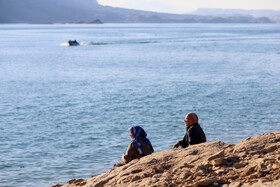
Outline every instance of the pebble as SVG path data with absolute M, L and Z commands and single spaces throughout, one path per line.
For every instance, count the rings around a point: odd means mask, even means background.
M 230 187 L 240 187 L 241 185 L 241 183 L 239 182 L 235 182 L 231 183 L 227 186 Z
M 270 172 L 270 169 L 260 168 L 259 169 L 260 174 L 261 173 L 265 173 L 265 174 Z
M 217 158 L 213 160 L 212 159 L 211 164 L 214 166 L 219 166 L 223 164 L 224 160 L 223 158 Z
M 131 182 L 137 181 L 137 180 L 141 179 L 141 177 L 137 175 L 135 176 L 131 179 Z
M 204 179 L 199 181 L 195 183 L 195 186 L 208 186 L 212 184 L 218 180 L 215 178 L 206 178 L 208 179 Z
M 274 169 L 279 169 L 280 168 L 279 165 L 275 164 L 273 164 L 271 168 Z
M 215 154 L 208 158 L 208 161 L 215 160 L 213 159 L 224 157 L 224 150 L 221 151 Z
M 68 181 L 67 184 L 73 184 L 76 180 L 77 179 L 72 179 Z
M 246 168 L 242 174 L 240 175 L 244 177 L 245 176 L 246 176 L 250 175 L 255 172 L 255 168 L 257 168 L 255 166 L 251 166 L 247 168 Z
M 218 174 L 218 175 L 227 173 L 228 172 L 222 169 L 218 169 L 220 170 L 216 170 L 215 173 Z
M 52 187 L 60 187 L 64 186 L 60 184 L 56 184 L 56 185 L 49 186 Z
M 235 163 L 233 166 L 234 169 L 239 169 L 244 167 L 248 164 L 246 163 Z

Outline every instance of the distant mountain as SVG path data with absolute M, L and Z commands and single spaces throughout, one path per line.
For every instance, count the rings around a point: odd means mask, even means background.
M 196 15 L 192 16 L 189 16 L 183 20 L 185 24 L 186 23 L 272 23 L 272 22 L 269 18 L 265 17 L 256 18 L 251 16 L 234 15 L 230 16 L 201 16 Z
M 245 16 L 262 17 L 266 17 L 270 19 L 271 21 L 275 22 L 280 23 L 280 10 L 265 10 L 267 9 L 259 10 L 253 10 L 235 9 L 216 9 L 212 8 L 212 9 L 211 9 L 202 8 L 190 13 L 194 15 L 207 16 L 217 16 L 221 17 L 240 16 Z
M 218 15 L 222 16 L 235 15 L 249 15 L 257 17 L 268 16 L 275 16 L 280 15 L 280 11 L 274 10 L 254 10 L 236 9 L 221 9 L 209 8 L 211 9 L 205 8 L 200 8 L 193 12 L 191 12 L 191 14 L 200 15 L 205 15 L 203 16 L 210 15 Z
M 190 14 L 174 14 L 160 13 L 120 8 L 115 8 L 107 6 L 103 6 L 98 4 L 97 0 L 0 0 L 0 23 L 88 23 L 98 19 L 102 22 L 107 23 L 272 23 L 271 19 L 262 15 L 255 17 L 249 14 L 232 14 L 230 17 L 228 13 L 225 17 L 223 14 L 215 14 L 212 10 L 211 14 L 206 12 L 208 10 L 199 10 Z

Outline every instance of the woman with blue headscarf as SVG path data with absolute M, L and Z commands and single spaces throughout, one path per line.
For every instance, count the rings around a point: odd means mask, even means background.
M 142 157 L 153 153 L 154 151 L 151 143 L 148 138 L 146 138 L 147 135 L 143 128 L 142 128 L 139 126 L 133 126 L 128 130 L 130 131 L 130 135 L 132 139 L 128 147 L 126 154 L 123 154 L 122 158 L 123 162 L 127 163 L 134 159 L 138 159 Z

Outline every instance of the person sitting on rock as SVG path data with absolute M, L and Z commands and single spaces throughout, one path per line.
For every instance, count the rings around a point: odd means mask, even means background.
M 175 144 L 173 147 L 173 148 L 177 148 L 180 146 L 184 148 L 188 147 L 188 146 L 201 143 L 206 142 L 206 138 L 205 134 L 203 130 L 198 123 L 198 116 L 194 113 L 188 113 L 184 120 L 186 128 L 187 126 L 187 131 L 183 139 Z
M 134 159 L 138 159 L 142 157 L 153 153 L 154 151 L 154 150 L 151 143 L 148 138 L 146 138 L 147 135 L 143 128 L 142 128 L 139 126 L 133 126 L 128 130 L 130 131 L 130 135 L 132 139 L 132 140 L 128 146 L 126 154 L 123 154 L 122 159 L 123 162 L 127 163 Z

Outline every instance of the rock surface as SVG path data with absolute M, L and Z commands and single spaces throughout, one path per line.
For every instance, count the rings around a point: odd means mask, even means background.
M 280 186 L 280 131 L 271 133 L 261 135 L 247 139 L 235 145 L 226 144 L 218 141 L 208 142 L 202 144 L 194 145 L 184 149 L 176 149 L 168 150 L 156 153 L 131 162 L 125 165 L 117 166 L 98 176 L 86 180 L 82 179 L 75 179 L 69 180 L 67 184 L 63 185 L 53 185 L 53 187 L 69 187 L 80 186 L 89 187 L 112 186 L 148 186 L 164 186 L 168 187 L 177 186 L 202 186 L 247 187 Z

